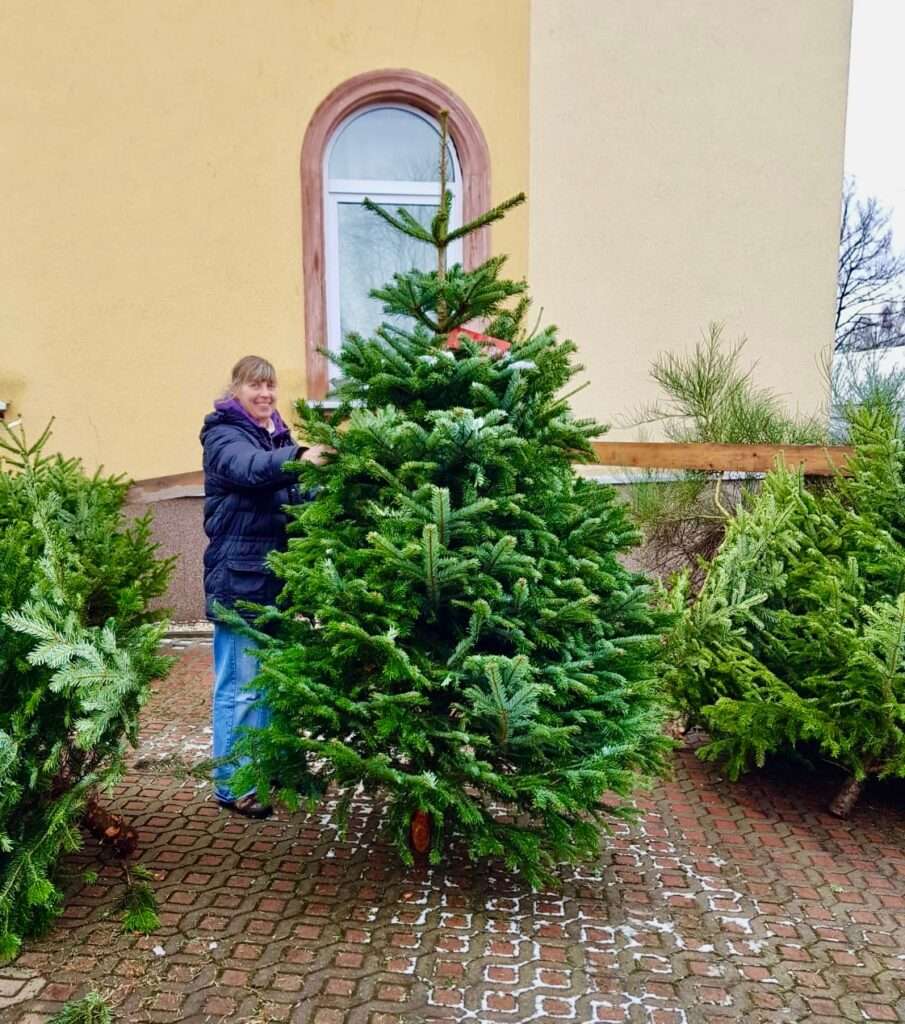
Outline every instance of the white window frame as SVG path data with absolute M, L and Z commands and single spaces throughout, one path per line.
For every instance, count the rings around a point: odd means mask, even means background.
M 341 304 L 339 277 L 339 203 L 361 203 L 366 197 L 393 212 L 398 206 L 417 205 L 438 205 L 440 200 L 439 182 L 329 178 L 329 165 L 334 145 L 349 123 L 367 113 L 383 109 L 395 109 L 417 116 L 429 124 L 439 133 L 439 125 L 433 117 L 414 107 L 395 103 L 376 103 L 355 111 L 336 128 L 325 150 L 323 163 L 324 197 L 325 274 L 327 347 L 330 352 L 338 353 L 342 345 L 340 312 Z M 448 145 L 452 155 L 453 175 L 446 185 L 453 197 L 450 226 L 456 227 L 462 224 L 461 167 L 451 138 Z M 448 248 L 448 260 L 450 264 L 462 262 L 462 239 L 457 239 Z

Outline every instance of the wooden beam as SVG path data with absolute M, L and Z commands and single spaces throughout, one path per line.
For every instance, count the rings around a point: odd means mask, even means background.
M 845 464 L 853 453 L 853 448 L 843 446 L 827 447 L 816 445 L 734 445 L 709 443 L 623 442 L 596 441 L 592 443 L 600 464 L 604 466 L 718 472 L 766 472 L 772 467 L 777 457 L 782 456 L 790 468 L 803 467 L 805 475 L 828 476 L 837 471 L 845 472 Z M 130 490 L 129 501 L 139 503 L 203 496 L 203 473 L 197 471 L 136 481 Z
M 768 472 L 778 457 L 782 457 L 789 468 L 803 467 L 805 475 L 829 476 L 840 470 L 844 472 L 846 463 L 853 453 L 853 448 L 841 446 L 829 447 L 817 445 L 736 445 L 711 443 L 627 442 L 596 441 L 592 443 L 600 464 L 610 466 L 720 472 Z

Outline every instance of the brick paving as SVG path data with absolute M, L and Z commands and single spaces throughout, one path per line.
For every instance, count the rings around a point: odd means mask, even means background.
M 28 943 L 16 962 L 0 969 L 0 1022 L 42 1023 L 69 998 L 96 987 L 113 1001 L 119 1022 L 406 1024 L 437 1020 L 487 1022 L 621 1021 L 672 1024 L 734 1020 L 773 1022 L 905 1021 L 905 821 L 901 787 L 873 787 L 850 822 L 839 822 L 823 811 L 834 782 L 787 770 L 756 774 L 732 785 L 686 749 L 676 753 L 674 775 L 640 800 L 640 822 L 616 831 L 597 863 L 563 871 L 561 890 L 532 894 L 499 867 L 473 867 L 454 853 L 440 868 L 404 870 L 376 837 L 381 806 L 363 797 L 354 804 L 349 835 L 340 842 L 325 806 L 318 814 L 281 815 L 263 824 L 233 818 L 210 802 L 210 786 L 183 769 L 209 754 L 209 645 L 195 642 L 180 650 L 180 662 L 146 708 L 142 745 L 109 805 L 128 816 L 141 834 L 141 859 L 154 871 L 163 924 L 149 937 L 121 934 L 116 904 L 123 891 L 121 871 L 94 843 L 66 862 L 72 877 L 64 915 L 49 936 Z M 93 885 L 81 879 L 89 867 L 99 873 Z

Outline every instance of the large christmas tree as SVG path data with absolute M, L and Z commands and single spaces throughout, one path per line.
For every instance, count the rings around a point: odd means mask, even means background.
M 274 713 L 272 725 L 245 740 L 254 760 L 243 780 L 264 787 L 279 778 L 282 799 L 319 798 L 332 783 L 346 808 L 359 784 L 386 794 L 388 828 L 407 861 L 412 821 L 431 824 L 430 859 L 438 861 L 444 840 L 457 834 L 473 857 L 499 856 L 537 885 L 556 863 L 594 855 L 605 818 L 624 817 L 637 775 L 661 771 L 666 750 L 657 677 L 661 624 L 652 610 L 645 581 L 618 562 L 637 538 L 611 488 L 579 478 L 571 464 L 595 460 L 588 440 L 603 429 L 593 421 L 573 419 L 563 389 L 580 368 L 571 361 L 576 347 L 550 327 L 525 330 L 526 285 L 502 278 L 502 256 L 469 271 L 445 263 L 449 244 L 497 219 L 525 198 L 521 195 L 457 230 L 450 230 L 451 196 L 444 186 L 437 215 L 428 229 L 401 209 L 394 215 L 368 202 L 375 215 L 437 251 L 437 270 L 399 274 L 377 296 L 392 319 L 370 339 L 349 335 L 339 356 L 338 411 L 326 414 L 302 402 L 298 408 L 305 439 L 337 449 L 326 466 L 300 465 L 301 485 L 320 488 L 316 500 L 293 510 L 289 550 L 270 559 L 284 586 L 279 607 L 261 616 L 262 674 L 258 683 Z M 483 326 L 484 335 L 458 330 L 469 323 Z

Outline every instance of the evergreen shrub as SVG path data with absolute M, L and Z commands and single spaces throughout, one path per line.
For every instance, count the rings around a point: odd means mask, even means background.
M 164 592 L 172 564 L 157 557 L 148 515 L 127 524 L 122 513 L 129 483 L 118 477 L 86 474 L 78 460 L 44 455 L 50 428 L 30 447 L 22 434 L 0 424 L 0 860 L 0 957 L 16 955 L 23 936 L 43 930 L 59 911 L 62 897 L 56 872 L 61 854 L 79 846 L 78 820 L 87 799 L 97 787 L 113 784 L 121 772 L 123 741 L 136 742 L 139 710 L 148 696 L 150 680 L 164 675 L 170 662 L 156 653 L 166 626 L 162 613 L 149 611 L 149 602 Z

